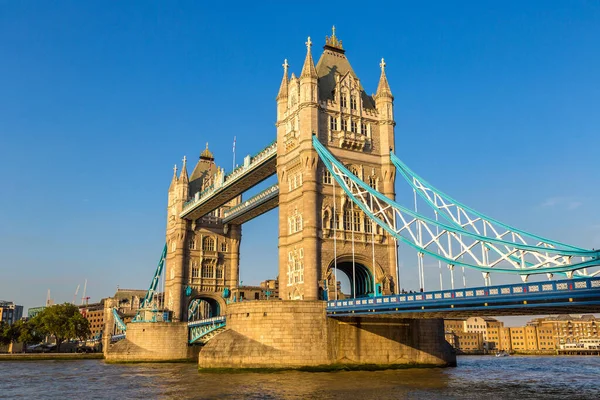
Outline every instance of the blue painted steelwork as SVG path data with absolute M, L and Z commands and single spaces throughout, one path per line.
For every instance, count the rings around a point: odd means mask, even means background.
M 167 253 L 167 244 L 165 243 L 159 262 L 149 288 L 143 300 L 140 304 L 140 310 L 146 309 L 150 308 L 153 304 L 154 298 L 161 276 L 163 272 L 165 261 Z M 154 321 L 142 321 L 139 309 L 132 321 L 133 322 L 156 322 L 156 319 L 154 317 Z
M 215 332 L 219 330 L 223 330 L 226 326 L 226 317 L 224 316 L 215 317 L 191 322 L 188 323 L 189 337 L 189 342 L 190 344 L 194 343 L 205 342 L 208 335 Z
M 364 314 L 391 314 L 414 313 L 449 312 L 529 308 L 560 306 L 600 305 L 600 278 L 583 278 L 576 279 L 542 282 L 469 288 L 456 290 L 447 290 L 386 296 L 366 299 L 328 301 L 327 306 L 327 315 L 332 316 L 348 316 Z
M 124 334 L 119 334 L 117 335 L 112 335 L 110 341 L 112 342 L 116 342 L 118 341 L 126 338 L 126 335 Z
M 447 225 L 423 216 L 402 206 L 373 189 L 351 173 L 313 135 L 313 145 L 323 163 L 346 194 L 365 214 L 395 238 L 422 253 L 444 262 L 451 266 L 462 266 L 488 273 L 493 272 L 516 274 L 524 276 L 545 273 L 566 273 L 593 266 L 600 266 L 600 251 L 596 250 L 559 249 L 516 243 L 496 238 L 482 236 L 455 226 Z M 495 258 L 489 261 L 489 255 L 479 258 L 471 251 L 476 246 L 493 249 Z M 534 267 L 528 266 L 526 257 L 534 257 L 540 260 Z M 512 265 L 515 269 L 498 267 L 504 262 Z M 573 256 L 582 257 L 584 261 L 573 263 Z M 475 261 L 471 262 L 463 261 L 464 255 L 468 255 Z M 516 263 L 511 257 L 517 256 L 521 262 Z M 396 227 L 396 218 L 400 223 L 400 228 Z M 452 244 L 455 250 L 458 246 L 459 251 L 453 251 Z M 442 244 L 448 242 L 447 248 Z M 423 231 L 424 237 L 420 237 Z M 400 234 L 404 233 L 407 237 Z
M 115 322 L 119 330 L 126 331 L 126 325 L 121 318 L 116 308 L 113 308 L 112 311 Z

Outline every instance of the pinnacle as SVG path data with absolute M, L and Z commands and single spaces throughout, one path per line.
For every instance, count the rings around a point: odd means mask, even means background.
M 301 78 L 307 77 L 314 78 L 318 77 L 313 59 L 311 54 L 311 50 L 312 42 L 309 36 L 306 43 L 307 49 L 307 53 L 302 70 L 301 74 Z

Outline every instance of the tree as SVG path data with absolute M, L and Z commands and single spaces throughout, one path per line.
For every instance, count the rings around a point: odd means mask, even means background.
M 37 320 L 34 318 L 25 322 L 21 321 L 17 321 L 16 325 L 20 323 L 18 340 L 19 342 L 23 342 L 24 346 L 27 346 L 28 343 L 39 343 L 44 339 L 44 335 L 40 333 L 40 329 L 37 325 Z
M 89 321 L 82 316 L 76 305 L 65 303 L 60 305 L 56 305 L 46 308 L 34 318 L 37 332 L 52 335 L 55 337 L 57 345 L 57 352 L 60 352 L 60 346 L 66 339 L 76 338 L 85 339 L 91 334 L 90 330 Z

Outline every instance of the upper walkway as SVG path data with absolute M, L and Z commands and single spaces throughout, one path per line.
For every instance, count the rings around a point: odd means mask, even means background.
M 275 184 L 249 199 L 225 211 L 223 221 L 224 225 L 229 223 L 237 225 L 242 224 L 267 212 L 277 207 L 279 203 L 279 185 Z
M 220 174 L 215 175 L 215 182 L 208 188 L 201 192 L 196 193 L 192 199 L 185 204 L 180 217 L 190 220 L 194 220 L 204 216 L 214 210 L 235 198 L 250 188 L 256 185 L 276 173 L 277 147 L 276 140 L 265 148 L 253 156 L 248 155 L 244 159 L 243 165 L 237 168 L 228 175 Z
M 400 318 L 442 318 L 453 317 L 552 314 L 557 313 L 596 313 L 600 308 L 600 278 L 590 278 L 586 279 L 577 279 L 481 287 L 386 296 L 328 301 L 326 314 L 331 317 L 366 316 L 396 316 Z

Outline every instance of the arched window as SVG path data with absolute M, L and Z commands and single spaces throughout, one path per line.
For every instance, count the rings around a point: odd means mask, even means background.
M 342 108 L 348 107 L 347 106 L 347 97 L 346 93 L 342 92 L 341 94 L 340 92 L 340 104 Z
M 196 248 L 196 242 L 194 238 L 190 238 L 188 244 L 189 249 L 191 250 L 195 250 Z
M 216 278 L 218 279 L 222 279 L 223 277 L 223 267 L 222 265 L 218 265 L 216 271 Z
M 197 261 L 193 261 L 192 263 L 191 261 L 191 273 L 192 279 L 200 278 L 199 277 L 199 270 Z
M 350 97 L 350 107 L 352 110 L 356 110 L 357 108 L 356 96 L 352 95 Z
M 224 240 L 221 244 L 221 252 L 227 252 L 227 244 Z
M 214 239 L 210 237 L 206 237 L 203 241 L 203 251 L 215 251 L 215 243 Z

